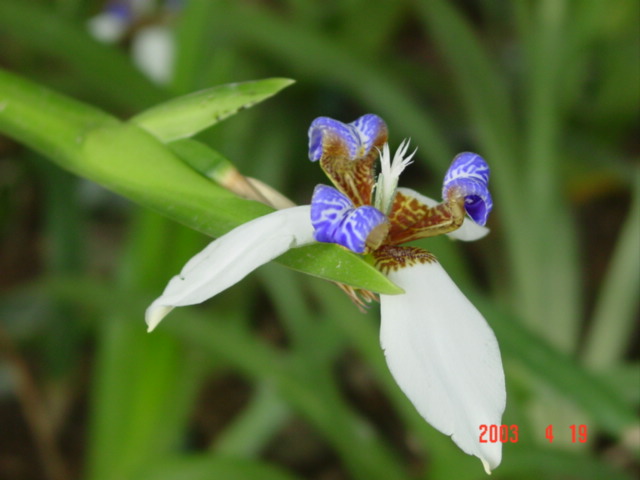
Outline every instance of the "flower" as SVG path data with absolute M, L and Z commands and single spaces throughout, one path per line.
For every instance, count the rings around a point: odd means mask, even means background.
M 174 35 L 166 20 L 182 8 L 182 0 L 166 0 L 161 7 L 157 2 L 149 0 L 110 0 L 98 14 L 90 18 L 87 24 L 88 31 L 97 40 L 103 43 L 112 44 L 122 41 L 126 36 L 131 36 L 131 53 L 135 65 L 152 80 L 160 84 L 167 84 L 171 79 L 175 54 Z
M 443 234 L 462 240 L 475 240 L 489 233 L 484 226 L 492 207 L 492 199 L 488 189 L 489 167 L 479 155 L 467 152 L 457 155 L 445 176 L 442 193 L 443 201 L 438 202 L 409 189 L 397 187 L 400 174 L 410 164 L 415 152 L 408 155 L 409 142 L 404 140 L 392 158 L 387 142 L 387 127 L 380 117 L 368 113 L 348 125 L 323 116 L 313 121 L 309 130 L 309 159 L 320 164 L 334 186 L 319 185 L 314 189 L 311 205 L 282 209 L 244 224 L 213 242 L 188 262 L 179 275 L 171 279 L 164 292 L 146 311 L 146 321 L 151 332 L 173 307 L 200 303 L 239 281 L 251 271 L 292 248 L 315 242 L 336 243 L 355 253 L 367 255 L 375 266 L 405 292 L 399 295 L 380 295 L 381 315 L 380 340 L 389 369 L 399 386 L 427 422 L 449 436 L 464 452 L 479 457 L 488 474 L 501 462 L 501 443 L 480 443 L 480 425 L 500 425 L 506 401 L 503 369 L 497 340 L 487 322 L 456 286 L 432 254 L 419 248 L 400 245 L 413 240 Z M 353 288 L 344 287 L 357 303 L 363 303 Z M 376 297 L 370 292 L 361 292 L 365 301 Z M 375 176 L 375 163 L 380 159 L 380 173 Z

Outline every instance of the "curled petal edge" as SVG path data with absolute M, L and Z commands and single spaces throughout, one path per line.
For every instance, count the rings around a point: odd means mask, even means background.
M 203 302 L 238 282 L 255 269 L 293 248 L 314 242 L 312 226 L 310 220 L 310 206 L 299 206 L 276 211 L 243 224 L 209 244 L 206 248 L 189 260 L 180 273 L 170 280 L 161 296 L 154 301 L 146 310 L 145 319 L 148 326 L 148 331 L 152 331 L 159 323 L 174 307 L 198 304 Z

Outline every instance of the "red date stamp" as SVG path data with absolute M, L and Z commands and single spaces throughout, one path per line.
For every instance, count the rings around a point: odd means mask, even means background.
M 580 443 L 586 443 L 588 430 L 586 425 L 582 424 L 583 425 L 572 425 L 568 428 L 571 430 L 571 442 L 575 444 L 577 440 Z M 551 444 L 554 438 L 553 431 L 553 425 L 549 425 L 545 430 L 545 436 Z
M 518 425 L 483 425 L 485 424 L 479 426 L 480 431 L 479 438 L 479 443 L 495 443 L 499 442 L 504 443 L 510 442 L 511 443 L 518 443 Z
M 517 443 L 519 440 L 519 430 L 518 425 L 487 425 L 483 424 L 479 426 L 479 443 Z M 570 425 L 569 429 L 571 433 L 571 442 L 574 443 L 578 442 L 583 443 L 587 442 L 588 429 L 586 425 Z M 548 425 L 545 430 L 545 437 L 551 444 L 554 439 L 554 429 L 553 425 Z

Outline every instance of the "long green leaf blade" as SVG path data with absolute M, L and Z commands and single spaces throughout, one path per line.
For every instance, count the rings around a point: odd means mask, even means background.
M 294 80 L 279 78 L 223 85 L 210 88 L 173 99 L 149 109 L 133 117 L 131 121 L 154 135 L 164 143 L 175 140 L 189 137 L 227 118 L 242 109 L 250 107 L 274 95 L 284 88 L 292 84 Z
M 295 480 L 296 477 L 286 473 L 282 470 L 258 461 L 238 458 L 230 458 L 199 455 L 192 455 L 167 459 L 142 472 L 140 477 L 149 480 L 181 480 L 185 479 L 194 480 L 226 479 L 241 480 Z

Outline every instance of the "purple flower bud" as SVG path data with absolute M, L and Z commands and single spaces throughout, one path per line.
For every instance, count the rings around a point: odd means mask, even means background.
M 326 150 L 327 146 L 336 143 L 345 149 L 349 159 L 355 160 L 366 155 L 372 148 L 376 139 L 381 132 L 386 130 L 386 125 L 381 118 L 373 114 L 367 114 L 348 124 L 326 117 L 318 117 L 312 123 L 309 130 L 309 157 L 311 161 L 318 161 Z
M 311 204 L 311 221 L 315 230 L 314 237 L 318 242 L 337 243 L 356 253 L 364 253 L 366 246 L 366 242 L 369 235 L 375 228 L 387 220 L 385 215 L 374 207 L 370 206 L 362 206 L 355 209 L 348 197 L 332 187 L 321 185 L 317 185 L 314 191 Z
M 485 160 L 477 154 L 469 152 L 465 152 L 457 155 L 454 159 L 450 167 L 445 176 L 443 187 L 443 198 L 447 198 L 452 188 L 465 198 L 465 209 L 468 215 L 479 225 L 485 225 L 489 214 L 492 208 L 492 198 L 488 188 L 488 183 L 490 171 L 489 167 Z

